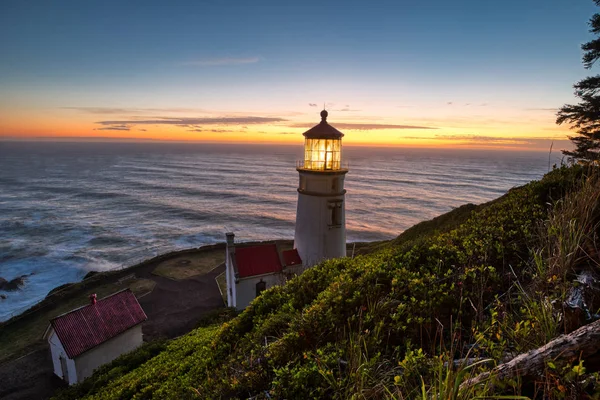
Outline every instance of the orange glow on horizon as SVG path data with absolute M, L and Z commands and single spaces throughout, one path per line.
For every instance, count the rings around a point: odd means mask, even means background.
M 39 139 L 84 140 L 184 141 L 202 142 L 276 144 L 304 144 L 302 133 L 308 129 L 302 122 L 315 116 L 301 116 L 303 120 L 265 124 L 215 124 L 199 127 L 171 124 L 132 123 L 125 125 L 109 124 L 96 122 L 105 116 L 92 116 L 67 110 L 44 109 L 34 110 L 13 110 L 0 123 L 0 139 L 33 140 Z M 567 135 L 572 134 L 567 127 L 555 126 L 552 115 L 542 115 L 535 118 L 513 118 L 500 111 L 504 119 L 493 120 L 476 117 L 469 121 L 466 117 L 434 120 L 395 121 L 392 117 L 375 119 L 380 124 L 393 124 L 432 127 L 434 129 L 401 129 L 391 128 L 379 129 L 377 123 L 363 129 L 346 128 L 339 129 L 345 133 L 343 145 L 443 148 L 533 150 L 547 151 L 552 141 L 558 142 L 563 148 L 568 145 Z M 335 114 L 330 123 L 335 127 L 337 122 L 343 125 L 361 124 L 359 117 L 335 120 Z M 368 122 L 374 119 L 364 118 Z

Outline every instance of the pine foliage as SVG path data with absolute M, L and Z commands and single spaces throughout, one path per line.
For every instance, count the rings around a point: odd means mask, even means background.
M 566 104 L 557 112 L 557 124 L 567 123 L 571 125 L 571 129 L 575 129 L 578 135 L 568 137 L 576 146 L 573 151 L 566 150 L 562 152 L 574 161 L 579 161 L 585 163 L 599 163 L 600 156 L 600 74 L 583 79 L 574 85 L 575 95 L 581 101 L 576 105 Z M 598 37 L 580 46 L 584 52 L 583 63 L 586 69 L 591 69 L 600 57 L 600 37 Z M 596 36 L 600 35 L 600 14 L 595 13 L 589 21 L 590 32 Z M 600 0 L 593 1 L 600 6 Z

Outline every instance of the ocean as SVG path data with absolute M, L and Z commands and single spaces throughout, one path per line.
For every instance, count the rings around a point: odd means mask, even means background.
M 0 321 L 5 320 L 42 300 L 51 289 L 62 284 L 81 280 L 87 272 L 120 268 L 165 252 L 224 241 L 225 231 L 236 232 L 236 240 L 247 241 L 293 238 L 296 207 L 298 176 L 294 163 L 302 157 L 302 146 L 176 143 L 0 142 L 0 277 L 8 280 L 30 273 L 22 290 L 0 293 L 7 296 L 0 304 Z M 343 156 L 351 168 L 346 177 L 347 241 L 373 241 L 393 238 L 412 225 L 446 212 L 465 203 L 481 203 L 498 197 L 511 188 L 539 178 L 548 171 L 549 157 L 547 153 L 467 150 L 352 147 L 345 146 Z M 550 163 L 560 162 L 560 154 L 554 153 Z

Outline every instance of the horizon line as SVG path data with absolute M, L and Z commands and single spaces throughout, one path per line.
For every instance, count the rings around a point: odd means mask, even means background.
M 100 137 L 72 136 L 47 136 L 25 137 L 4 137 L 0 136 L 0 142 L 21 142 L 40 143 L 44 142 L 63 143 L 137 143 L 141 144 L 146 143 L 177 144 L 191 143 L 196 144 L 244 145 L 281 146 L 299 146 L 303 145 L 303 141 L 298 143 L 265 141 L 261 142 L 235 141 L 191 140 L 146 138 Z M 534 152 L 548 152 L 550 149 L 534 148 L 528 148 L 524 146 L 483 145 L 479 144 L 445 145 L 413 145 L 390 143 L 344 143 L 343 147 L 384 148 L 395 148 L 418 149 L 429 150 L 433 149 L 446 150 L 461 150 L 476 151 L 480 150 L 503 151 Z M 555 140 L 553 142 L 563 142 L 570 143 L 569 139 L 561 140 Z M 562 149 L 554 148 L 554 152 L 564 150 Z

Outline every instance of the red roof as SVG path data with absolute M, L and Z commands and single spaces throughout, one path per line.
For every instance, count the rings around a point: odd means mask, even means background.
M 57 317 L 49 321 L 54 329 L 69 358 L 73 358 L 93 348 L 148 319 L 134 295 L 128 288 L 119 292 L 99 300 L 94 304 L 90 304 Z
M 283 251 L 282 254 L 284 261 L 284 265 L 286 266 L 297 265 L 302 264 L 302 261 L 298 253 L 297 249 L 293 249 L 291 250 Z
M 268 245 L 236 248 L 235 255 L 239 278 L 247 277 L 265 274 L 269 273 L 280 272 L 282 269 L 281 261 L 278 254 L 277 248 L 275 244 L 270 244 Z

